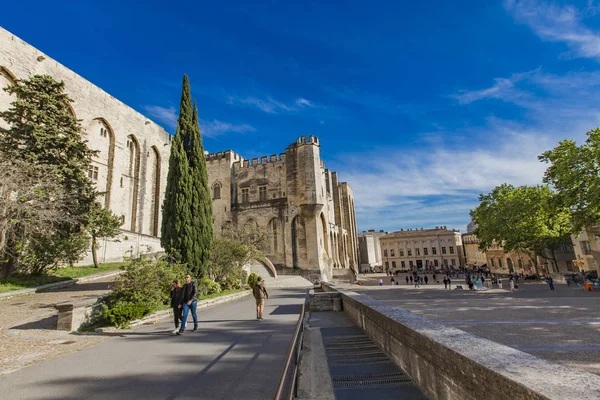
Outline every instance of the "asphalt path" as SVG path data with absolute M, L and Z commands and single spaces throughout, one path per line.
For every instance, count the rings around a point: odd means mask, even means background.
M 275 391 L 284 362 L 305 296 L 306 289 L 285 288 L 270 290 L 270 298 L 266 302 L 263 322 L 255 319 L 255 301 L 251 296 L 199 311 L 200 326 L 197 332 L 186 331 L 182 336 L 172 335 L 174 327 L 170 319 L 118 336 L 87 349 L 25 368 L 13 373 L 0 377 L 0 399 L 20 400 L 25 399 L 205 399 L 270 399 Z

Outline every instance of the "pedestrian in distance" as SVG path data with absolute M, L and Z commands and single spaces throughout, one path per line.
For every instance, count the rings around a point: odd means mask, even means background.
M 553 282 L 553 278 L 550 276 L 547 277 L 547 282 L 551 290 L 555 290 Z
M 263 320 L 263 314 L 265 299 L 268 299 L 268 293 L 264 284 L 264 282 L 261 277 L 258 277 L 257 281 L 253 288 L 253 294 L 256 301 L 257 320 Z
M 395 285 L 395 281 L 392 275 L 391 280 L 391 285 Z
M 566 279 L 566 283 L 569 288 L 571 283 L 571 282 L 570 278 L 567 277 Z
M 182 303 L 183 313 L 182 317 L 181 326 L 177 334 L 182 335 L 185 331 L 188 314 L 191 311 L 194 324 L 193 332 L 198 329 L 197 305 L 197 301 L 198 291 L 197 284 L 191 279 L 191 275 L 187 274 L 185 277 L 186 282 L 183 287 L 182 292 L 183 290 Z
M 407 276 L 405 277 L 406 283 L 407 285 L 409 282 L 409 277 Z
M 410 278 L 410 282 L 412 285 L 413 281 L 413 277 L 411 274 Z
M 499 277 L 497 281 L 498 285 L 498 288 L 501 289 L 502 289 L 502 281 Z
M 415 283 L 415 287 L 417 288 L 421 285 L 419 284 L 420 280 L 417 276 L 417 279 L 416 277 L 414 281 Z
M 436 281 L 436 274 L 434 273 L 432 277 L 433 279 L 434 284 Z
M 448 277 L 447 282 L 448 286 L 447 289 L 450 290 L 451 290 L 451 281 L 450 277 Z
M 424 281 L 427 286 L 428 282 L 428 278 L 427 275 L 425 275 L 424 280 Z
M 443 282 L 445 286 L 445 288 L 446 290 L 448 285 L 448 281 L 447 277 L 444 277 Z
M 510 275 L 509 278 L 509 283 L 511 292 L 514 292 L 515 288 L 515 283 L 513 275 Z
M 183 287 L 179 280 L 174 280 L 170 293 L 170 304 L 173 311 L 174 317 L 175 330 L 173 332 L 174 335 L 178 332 L 180 321 L 182 318 L 183 289 Z
M 383 280 L 380 278 L 378 282 L 379 286 L 383 286 Z

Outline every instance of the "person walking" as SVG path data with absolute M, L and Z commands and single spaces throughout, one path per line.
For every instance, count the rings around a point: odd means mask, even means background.
M 566 278 L 566 283 L 568 287 L 570 287 L 571 281 L 569 277 Z
M 443 282 L 445 286 L 445 288 L 446 290 L 448 285 L 448 281 L 447 277 L 444 277 Z
M 498 278 L 497 282 L 498 284 L 498 288 L 501 289 L 502 289 L 502 279 Z
M 428 278 L 427 275 L 425 275 L 424 280 L 424 281 L 427 286 L 428 282 Z
M 433 283 L 436 283 L 436 274 L 434 273 L 432 277 L 433 281 Z
M 547 277 L 547 282 L 551 290 L 555 290 L 553 282 L 553 278 L 550 276 Z
M 379 286 L 383 286 L 383 280 L 380 278 L 378 282 Z
M 391 280 L 391 285 L 395 285 L 395 281 L 392 275 Z
M 415 277 L 414 283 L 415 281 L 415 286 L 413 287 L 418 288 L 419 286 L 420 279 L 417 277 L 416 279 Z
M 256 301 L 257 320 L 263 320 L 263 312 L 264 308 L 265 298 L 268 299 L 268 293 L 264 284 L 264 282 L 260 276 L 259 276 L 256 283 L 253 288 L 253 294 Z
M 175 328 L 172 334 L 176 334 L 178 332 L 180 321 L 182 317 L 183 290 L 183 288 L 179 280 L 174 280 L 170 293 L 170 304 L 173 311 Z
M 451 290 L 451 281 L 450 277 L 448 277 L 447 282 L 448 286 L 447 289 L 450 290 Z
M 183 287 L 182 292 L 183 290 L 182 302 L 183 314 L 181 322 L 181 326 L 177 334 L 182 335 L 185 331 L 188 314 L 191 311 L 194 324 L 193 332 L 198 329 L 197 305 L 197 301 L 198 291 L 197 284 L 191 279 L 191 275 L 187 274 L 185 277 L 186 282 Z
M 515 284 L 513 275 L 510 275 L 509 278 L 509 283 L 511 292 L 514 292 L 515 288 Z
M 411 285 L 413 282 L 413 277 L 414 276 L 410 275 L 410 281 Z
M 408 274 L 405 278 L 406 284 L 408 284 L 409 283 L 409 279 Z

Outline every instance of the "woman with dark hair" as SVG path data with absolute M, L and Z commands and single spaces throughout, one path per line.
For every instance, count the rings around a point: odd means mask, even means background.
M 183 290 L 183 286 L 181 284 L 179 280 L 174 280 L 173 283 L 170 294 L 171 300 L 171 306 L 173 310 L 174 318 L 175 329 L 173 332 L 174 334 L 178 332 L 179 327 L 179 323 L 182 317 Z

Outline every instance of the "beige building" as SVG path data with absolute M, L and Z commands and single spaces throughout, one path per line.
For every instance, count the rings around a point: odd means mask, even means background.
M 360 264 L 359 268 L 360 272 L 369 272 L 377 267 L 382 267 L 382 255 L 380 242 L 379 238 L 388 234 L 382 230 L 378 232 L 374 230 L 370 230 L 368 231 L 364 231 L 358 235 L 359 247 L 359 258 Z
M 380 238 L 384 270 L 409 270 L 414 271 L 421 269 L 429 271 L 455 269 L 465 265 L 462 240 L 462 236 L 458 230 L 449 230 L 445 226 L 432 229 L 410 229 L 390 233 Z
M 574 270 L 579 271 L 600 270 L 598 262 L 600 259 L 600 231 L 597 226 L 583 231 L 578 235 L 572 235 L 572 239 L 574 246 L 576 264 Z
M 298 268 L 320 272 L 322 279 L 329 279 L 336 275 L 358 271 L 358 242 L 353 193 L 348 183 L 338 181 L 337 173 L 326 169 L 320 157 L 319 139 L 314 136 L 307 137 L 303 136 L 287 147 L 285 152 L 248 160 L 229 150 L 207 155 L 208 176 L 213 196 L 213 209 L 214 225 L 217 232 L 230 226 L 251 225 L 267 231 L 269 239 L 268 260 L 276 267 Z
M 487 265 L 492 273 L 500 273 L 505 274 L 510 272 L 515 273 L 532 274 L 536 273 L 535 267 L 533 262 L 529 255 L 523 252 L 517 252 L 515 251 L 507 252 L 501 247 L 496 245 L 486 250 Z M 544 275 L 550 274 L 560 276 L 566 273 L 578 271 L 573 261 L 574 259 L 573 246 L 564 246 L 556 250 L 553 256 L 549 250 L 544 251 L 544 257 L 538 257 L 538 270 L 539 274 Z
M 207 155 L 208 174 L 213 196 L 213 221 L 216 233 L 229 225 L 253 224 L 269 232 L 270 246 L 267 264 L 315 271 L 324 279 L 358 268 L 358 243 L 352 190 L 346 182 L 338 182 L 337 174 L 324 168 L 320 155 L 320 145 L 317 137 L 300 138 L 289 146 L 284 153 L 248 160 L 230 151 Z M 4 29 L 0 28 L 0 89 L 16 80 L 38 74 L 47 74 L 65 83 L 66 91 L 73 100 L 72 112 L 81 122 L 88 145 L 99 151 L 88 174 L 104 194 L 99 200 L 122 219 L 121 234 L 118 241 L 101 241 L 98 253 L 100 262 L 121 261 L 126 254 L 137 255 L 162 251 L 160 244 L 161 209 L 167 176 L 171 136 L 158 125 L 59 63 Z M 8 109 L 13 99 L 4 91 L 0 90 L 0 111 Z M 90 264 L 92 259 L 89 254 L 81 263 Z
M 464 233 L 462 237 L 465 261 L 467 267 L 484 267 L 487 263 L 486 253 L 479 248 L 479 240 L 474 233 Z

